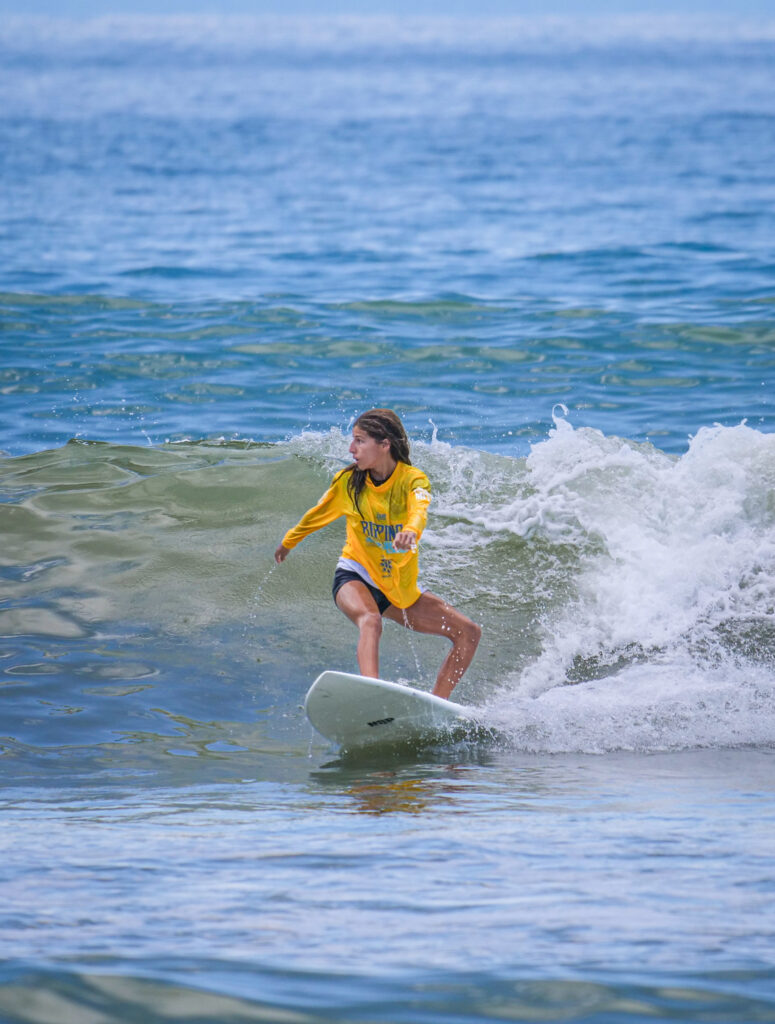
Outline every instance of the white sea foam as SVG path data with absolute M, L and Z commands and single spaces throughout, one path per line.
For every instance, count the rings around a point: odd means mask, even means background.
M 487 723 L 506 737 L 509 743 L 527 751 L 556 753 L 569 752 L 603 753 L 614 750 L 648 752 L 711 747 L 764 746 L 775 744 L 775 685 L 772 670 L 759 666 L 701 664 L 687 655 L 674 652 L 669 656 L 629 667 L 606 679 L 588 681 L 576 686 L 557 686 L 533 698 L 516 691 L 503 690 L 485 709 Z
M 497 525 L 525 536 L 525 521 L 555 542 L 572 543 L 581 554 L 574 601 L 544 616 L 542 654 L 503 687 L 492 714 L 527 746 L 538 744 L 547 749 L 657 748 L 775 742 L 775 555 L 775 438 L 745 426 L 702 428 L 683 457 L 674 459 L 646 446 L 637 446 L 559 421 L 549 439 L 534 447 L 526 463 L 530 513 L 526 520 L 516 501 L 512 521 Z

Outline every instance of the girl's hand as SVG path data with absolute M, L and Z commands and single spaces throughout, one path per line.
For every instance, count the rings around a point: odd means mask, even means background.
M 415 532 L 411 530 L 403 530 L 394 537 L 393 545 L 396 550 L 403 551 L 415 550 L 417 545 L 417 536 Z
M 286 548 L 283 544 L 280 544 L 276 550 L 274 556 L 276 563 L 280 564 L 285 560 L 290 552 L 290 549 Z

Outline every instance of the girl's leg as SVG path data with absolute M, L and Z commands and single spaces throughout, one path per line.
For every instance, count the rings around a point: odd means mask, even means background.
M 437 596 L 426 590 L 412 606 L 403 610 L 391 606 L 384 613 L 386 617 L 418 632 L 443 636 L 451 640 L 452 646 L 440 668 L 433 691 L 438 696 L 448 698 L 474 657 L 481 635 L 481 628 L 475 623 Z
M 379 646 L 382 630 L 382 617 L 372 595 L 364 583 L 352 580 L 343 585 L 336 594 L 336 604 L 359 629 L 359 639 L 357 649 L 358 664 L 361 674 L 368 677 L 379 678 Z

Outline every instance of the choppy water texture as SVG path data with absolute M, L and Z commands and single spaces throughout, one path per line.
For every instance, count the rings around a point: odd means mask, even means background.
M 2 811 L 0 1016 L 4 1022 L 283 1021 L 775 1021 L 775 447 L 772 404 L 775 283 L 775 28 L 686 22 L 249 21 L 128 19 L 81 23 L 21 20 L 0 27 L 0 393 L 0 659 Z M 423 581 L 484 625 L 483 646 L 456 696 L 477 708 L 490 732 L 421 750 L 347 757 L 313 736 L 299 705 L 320 667 L 355 668 L 353 631 L 330 602 L 330 578 L 342 533 L 335 527 L 309 538 L 281 568 L 271 562 L 277 541 L 344 462 L 351 418 L 373 403 L 398 409 L 435 494 L 421 555 Z M 382 673 L 430 687 L 444 646 L 387 624 Z

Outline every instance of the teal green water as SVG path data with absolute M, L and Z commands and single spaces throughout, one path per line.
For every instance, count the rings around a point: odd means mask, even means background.
M 332 303 L 291 295 L 254 301 L 158 302 L 120 300 L 97 295 L 35 296 L 16 293 L 0 297 L 5 320 L 3 435 L 5 448 L 13 455 L 61 445 L 72 437 L 143 445 L 204 438 L 273 441 L 294 435 L 305 427 L 325 431 L 333 424 L 345 430 L 358 410 L 385 404 L 399 408 L 413 434 L 430 440 L 435 426 L 441 439 L 511 454 L 526 454 L 529 444 L 546 436 L 555 403 L 565 403 L 573 423 L 635 440 L 649 440 L 663 450 L 680 454 L 699 428 L 718 422 L 731 426 L 745 420 L 760 430 L 772 427 L 773 324 L 770 299 L 708 296 L 708 308 L 692 322 L 683 308 L 664 319 L 662 313 L 567 307 L 556 300 L 483 300 L 464 295 L 444 299 Z

